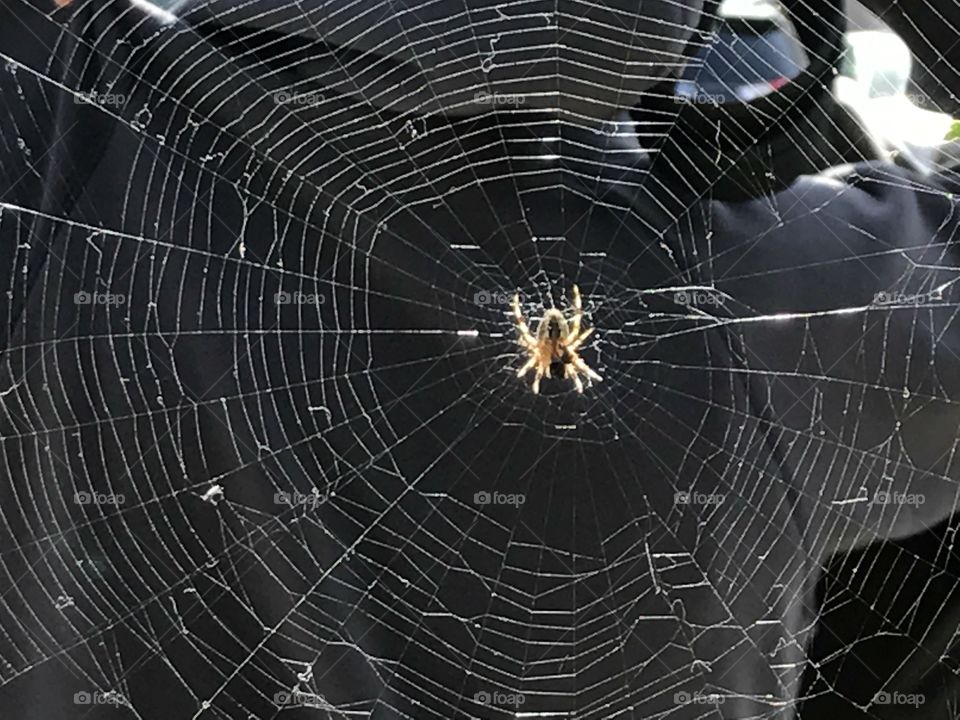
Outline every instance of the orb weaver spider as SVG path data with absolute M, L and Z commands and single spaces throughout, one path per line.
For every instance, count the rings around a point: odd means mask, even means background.
M 576 284 L 572 286 L 572 300 L 573 316 L 569 321 L 559 309 L 552 307 L 547 310 L 538 324 L 535 335 L 531 332 L 520 308 L 519 294 L 514 295 L 512 305 L 514 319 L 520 334 L 517 342 L 528 351 L 528 361 L 517 372 L 517 377 L 524 377 L 532 368 L 536 372 L 531 388 L 535 394 L 539 393 L 540 382 L 544 376 L 572 380 L 578 393 L 582 393 L 584 388 L 580 377 L 581 373 L 594 381 L 601 381 L 601 376 L 588 367 L 578 354 L 578 350 L 594 331 L 592 327 L 581 331 L 582 311 L 581 295 Z

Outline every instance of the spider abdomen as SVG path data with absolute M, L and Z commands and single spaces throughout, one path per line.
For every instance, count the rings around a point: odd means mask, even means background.
M 558 352 L 554 352 L 554 358 L 550 364 L 550 376 L 555 379 L 563 379 L 566 375 L 566 365 L 572 361 L 570 354 L 566 349 L 561 346 Z

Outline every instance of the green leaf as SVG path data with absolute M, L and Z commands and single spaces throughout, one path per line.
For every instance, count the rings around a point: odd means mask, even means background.
M 960 121 L 954 120 L 952 124 L 945 137 L 947 141 L 960 139 Z

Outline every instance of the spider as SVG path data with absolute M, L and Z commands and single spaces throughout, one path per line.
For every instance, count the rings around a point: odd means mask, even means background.
M 545 376 L 561 379 L 572 379 L 578 393 L 583 393 L 583 383 L 578 375 L 582 374 L 597 382 L 602 377 L 588 367 L 576 352 L 595 329 L 589 328 L 581 332 L 582 304 L 578 287 L 574 285 L 572 289 L 573 318 L 569 321 L 557 307 L 548 309 L 537 326 L 536 335 L 532 334 L 522 314 L 518 294 L 514 295 L 512 303 L 513 316 L 520 333 L 518 341 L 530 353 L 526 364 L 517 371 L 518 378 L 525 375 L 532 369 L 536 369 L 532 387 L 534 394 L 539 393 L 540 380 Z

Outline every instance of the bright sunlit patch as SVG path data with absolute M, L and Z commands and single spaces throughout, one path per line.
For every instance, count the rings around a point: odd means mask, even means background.
M 132 5 L 143 10 L 164 23 L 172 23 L 176 21 L 176 16 L 165 9 L 145 0 L 130 0 Z

